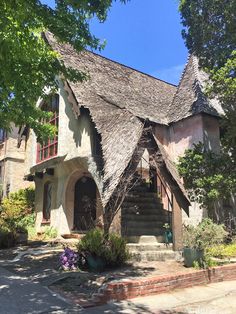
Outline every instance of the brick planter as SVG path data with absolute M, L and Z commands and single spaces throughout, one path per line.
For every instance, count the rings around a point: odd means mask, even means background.
M 125 280 L 114 282 L 109 283 L 102 287 L 99 294 L 94 294 L 93 300 L 97 304 L 102 304 L 108 301 L 113 300 L 121 300 L 144 296 L 161 293 L 168 292 L 172 290 L 180 288 L 184 288 L 216 282 L 227 280 L 236 280 L 236 264 L 228 264 L 230 265 L 219 266 L 208 269 L 201 270 L 188 273 L 179 273 L 175 275 L 166 275 L 154 277 L 145 278 L 138 280 Z

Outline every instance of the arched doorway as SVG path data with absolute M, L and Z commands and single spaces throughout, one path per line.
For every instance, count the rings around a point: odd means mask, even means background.
M 94 222 L 96 218 L 96 191 L 97 189 L 96 184 L 93 179 L 85 176 L 84 176 L 78 180 L 75 185 L 74 209 L 74 230 L 81 231 L 86 231 L 94 227 Z

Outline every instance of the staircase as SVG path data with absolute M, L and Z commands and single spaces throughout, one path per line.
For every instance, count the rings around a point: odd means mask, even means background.
M 165 230 L 162 226 L 166 223 L 170 223 L 171 219 L 171 212 L 164 210 L 161 202 L 156 193 L 150 192 L 149 185 L 142 180 L 139 180 L 126 196 L 122 206 L 121 218 L 122 234 L 126 238 L 128 243 L 127 246 L 131 254 L 131 259 L 137 261 L 162 261 L 168 259 L 175 259 L 175 253 L 172 249 L 172 244 L 167 247 L 164 241 L 164 234 Z

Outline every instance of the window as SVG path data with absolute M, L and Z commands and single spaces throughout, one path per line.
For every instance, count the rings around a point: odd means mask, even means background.
M 46 182 L 44 186 L 43 201 L 43 221 L 41 222 L 45 223 L 50 222 L 51 205 L 52 191 L 52 183 L 50 182 Z
M 42 144 L 38 143 L 37 146 L 37 163 L 41 162 L 57 155 L 58 143 L 58 134 L 56 134 L 53 138 L 49 139 Z M 51 97 L 49 101 L 45 102 L 40 108 L 44 111 L 52 112 L 53 114 L 51 118 L 49 120 L 45 121 L 45 123 L 49 123 L 56 126 L 58 129 L 59 115 L 59 95 L 55 95 Z
M 4 142 L 6 137 L 6 133 L 4 129 L 0 129 L 0 144 Z

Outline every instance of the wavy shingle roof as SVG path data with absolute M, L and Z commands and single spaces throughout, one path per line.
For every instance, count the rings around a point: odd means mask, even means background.
M 184 70 L 176 93 L 171 104 L 170 105 L 167 112 L 168 120 L 169 123 L 178 121 L 193 115 L 201 113 L 205 113 L 216 116 L 223 114 L 223 111 L 217 99 L 208 99 L 204 93 L 204 89 L 209 78 L 205 72 L 201 70 L 199 66 L 197 56 L 191 55 L 186 66 Z

